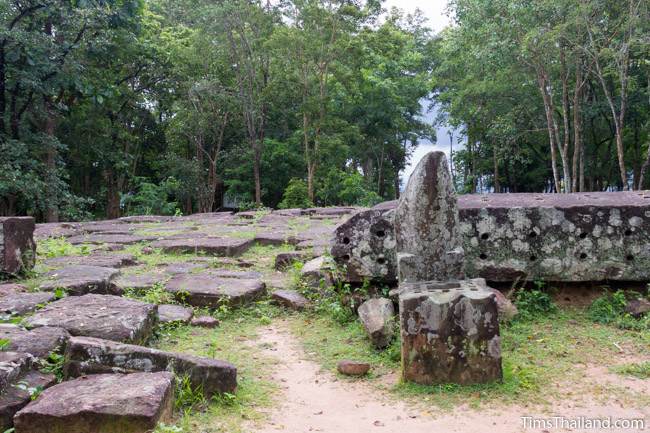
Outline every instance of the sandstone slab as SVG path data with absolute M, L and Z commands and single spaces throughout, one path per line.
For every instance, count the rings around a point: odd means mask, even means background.
M 301 270 L 301 279 L 312 287 L 320 287 L 320 284 L 331 285 L 333 281 L 331 270 L 333 269 L 334 265 L 328 257 L 320 256 L 309 261 L 304 264 Z
M 395 313 L 393 303 L 391 300 L 384 298 L 374 298 L 368 300 L 361 304 L 358 310 L 359 317 L 364 327 L 374 346 L 378 348 L 386 348 L 390 343 L 394 334 L 394 317 Z
M 173 393 L 174 376 L 166 371 L 157 373 L 109 374 L 92 375 L 61 383 L 45 390 L 38 398 L 16 414 L 14 420 L 16 433 L 144 433 L 152 431 L 159 422 L 167 422 L 171 420 L 173 404 Z
M 27 287 L 21 284 L 15 283 L 4 283 L 0 285 L 0 298 L 9 295 L 13 295 L 17 293 L 27 292 Z
M 118 293 L 122 293 L 127 289 L 134 289 L 140 291 L 148 290 L 152 288 L 157 284 L 164 282 L 169 276 L 159 272 L 152 272 L 154 273 L 120 275 L 111 283 L 114 289 L 113 292 Z
M 27 405 L 32 399 L 29 389 L 44 389 L 48 388 L 56 383 L 56 377 L 52 374 L 47 374 L 36 371 L 30 371 L 18 379 L 18 382 L 11 385 L 8 388 L 0 397 L 0 430 L 5 431 L 12 428 L 14 424 L 13 419 L 16 413 Z
M 48 326 L 60 327 L 66 329 L 72 336 L 86 336 L 130 343 L 143 343 L 152 335 L 153 329 L 157 321 L 157 306 L 117 296 L 88 294 L 81 296 L 71 296 L 52 303 L 37 312 L 25 321 L 29 328 Z
M 35 263 L 36 253 L 36 246 L 34 239 L 35 222 L 33 217 L 0 217 L 0 274 L 16 274 L 33 268 Z
M 44 262 L 45 266 L 56 267 L 75 265 L 94 266 L 110 268 L 118 268 L 135 265 L 137 262 L 135 255 L 122 253 L 116 254 L 97 253 L 84 256 L 64 256 L 45 260 Z
M 220 323 L 219 320 L 210 316 L 198 316 L 200 317 L 195 317 L 191 320 L 190 324 L 193 326 L 205 328 L 214 328 L 218 327 Z
M 284 270 L 292 266 L 296 262 L 303 262 L 312 258 L 312 256 L 303 251 L 295 251 L 291 252 L 280 253 L 276 255 L 274 268 L 280 271 Z
M 223 303 L 231 305 L 240 305 L 257 300 L 266 294 L 266 286 L 262 281 L 255 279 L 242 279 L 217 277 L 208 273 L 196 274 L 177 275 L 166 283 L 166 289 L 179 299 L 193 306 L 200 307 L 217 307 Z
M 68 238 L 68 242 L 74 245 L 86 243 L 91 244 L 120 244 L 129 245 L 147 241 L 151 241 L 156 239 L 155 237 L 147 236 L 141 236 L 125 234 L 110 234 L 94 233 L 96 234 L 78 235 Z
M 202 238 L 176 239 L 166 239 L 152 243 L 151 246 L 155 248 L 159 248 L 166 253 L 177 253 L 204 254 L 218 256 L 235 257 L 240 255 L 247 251 L 254 243 L 252 239 L 229 238 L 211 238 L 206 237 Z
M 48 326 L 36 328 L 32 330 L 27 330 L 16 325 L 8 324 L 0 324 L 0 338 L 9 341 L 7 349 L 11 351 L 27 353 L 36 358 L 45 358 L 53 351 L 64 349 L 67 341 L 70 336 L 68 332 L 62 328 Z
M 193 316 L 193 310 L 190 308 L 184 307 L 180 305 L 168 304 L 158 305 L 158 313 L 159 323 L 171 323 L 175 322 L 180 323 L 189 323 Z
M 74 337 L 69 340 L 65 354 L 65 362 L 64 373 L 66 377 L 77 377 L 89 374 L 146 372 L 169 371 L 181 376 L 187 376 L 194 389 L 202 389 L 204 393 L 208 397 L 218 393 L 234 393 L 237 385 L 237 370 L 235 366 L 229 363 L 214 359 L 178 353 L 173 353 L 134 345 L 117 343 L 112 341 L 85 337 Z
M 48 280 L 39 286 L 41 290 L 52 291 L 60 288 L 72 295 L 82 295 L 90 293 L 103 294 L 108 294 L 113 293 L 112 281 L 121 273 L 118 269 L 94 266 L 78 265 L 71 265 L 58 270 L 47 273 Z
M 10 385 L 14 383 L 31 368 L 33 361 L 33 357 L 27 353 L 7 351 L 0 351 L 0 394 L 6 391 Z
M 276 290 L 271 294 L 271 298 L 275 303 L 293 310 L 301 310 L 305 308 L 308 304 L 308 300 L 302 295 L 296 291 L 292 290 Z
M 0 316 L 8 317 L 13 316 L 21 316 L 34 311 L 55 299 L 55 294 L 48 292 L 33 292 L 29 293 L 19 293 L 5 296 L 0 299 Z

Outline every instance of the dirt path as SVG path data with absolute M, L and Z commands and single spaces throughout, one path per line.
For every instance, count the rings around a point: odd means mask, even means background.
M 498 432 L 524 432 L 599 431 L 591 430 L 552 428 L 523 428 L 522 415 L 536 415 L 525 407 L 507 407 L 499 411 L 478 411 L 464 407 L 458 407 L 448 412 L 434 407 L 431 412 L 399 402 L 366 383 L 339 380 L 332 374 L 321 370 L 320 366 L 308 359 L 297 341 L 282 321 L 276 321 L 272 326 L 262 329 L 257 343 L 265 355 L 276 357 L 280 362 L 272 379 L 281 385 L 284 393 L 282 403 L 272 410 L 267 424 L 250 430 L 259 433 L 288 432 L 292 433 L 315 432 L 338 433 L 421 433 L 446 432 L 481 433 L 493 431 Z M 646 418 L 646 423 L 650 429 L 650 411 L 644 410 L 627 409 L 615 404 L 600 406 L 596 404 L 575 405 L 571 402 L 561 402 L 553 411 L 567 417 L 581 417 Z M 639 429 L 610 429 L 609 432 L 633 432 Z M 543 417 L 553 416 L 546 413 Z

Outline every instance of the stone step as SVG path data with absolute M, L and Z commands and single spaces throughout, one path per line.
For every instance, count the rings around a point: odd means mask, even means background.
M 168 372 L 155 373 L 113 374 L 103 374 L 87 376 L 58 384 L 47 389 L 34 401 L 18 412 L 14 418 L 15 433 L 53 433 L 57 432 L 74 433 L 109 432 L 132 433 L 145 433 L 154 430 L 159 422 L 169 422 L 172 416 L 174 387 L 174 375 Z
M 65 355 L 64 373 L 66 378 L 90 374 L 109 373 L 120 373 L 168 371 L 174 372 L 178 376 L 187 376 L 194 389 L 202 389 L 207 397 L 219 393 L 233 393 L 237 385 L 237 370 L 235 366 L 229 363 L 214 359 L 158 350 L 135 345 L 123 344 L 101 339 L 82 337 L 72 337 L 68 343 Z

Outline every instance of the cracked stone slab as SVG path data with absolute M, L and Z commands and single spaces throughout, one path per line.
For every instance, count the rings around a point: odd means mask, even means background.
M 217 256 L 235 257 L 239 256 L 248 250 L 255 242 L 251 239 L 229 238 L 206 238 L 171 239 L 167 239 L 155 242 L 150 245 L 154 248 L 159 248 L 166 253 L 182 253 L 199 254 L 199 253 Z
M 70 296 L 50 304 L 25 320 L 26 326 L 32 328 L 51 326 L 65 328 L 72 336 L 86 336 L 137 344 L 146 342 L 151 336 L 157 320 L 157 306 L 129 299 L 111 295 L 103 295 L 90 294 L 81 296 Z
M 63 328 L 46 326 L 28 330 L 13 324 L 0 324 L 0 338 L 9 340 L 7 350 L 28 353 L 36 358 L 46 358 L 52 351 L 64 349 L 66 343 L 70 336 L 68 332 Z
M 68 343 L 65 356 L 64 374 L 66 378 L 91 374 L 112 373 L 123 373 L 168 371 L 183 377 L 187 376 L 194 389 L 202 389 L 207 397 L 221 393 L 234 393 L 237 386 L 237 370 L 235 366 L 227 362 L 205 357 L 201 357 L 180 353 L 173 353 L 145 347 L 86 337 L 72 337 Z
M 113 293 L 112 281 L 120 274 L 119 270 L 112 268 L 82 265 L 72 265 L 47 273 L 48 280 L 40 286 L 40 290 L 51 291 L 61 288 L 66 290 L 69 294 L 76 295 L 81 295 L 89 293 L 97 293 L 102 294 Z
M 174 277 L 166 283 L 166 289 L 177 297 L 190 305 L 198 307 L 217 307 L 223 303 L 234 305 L 240 305 L 257 300 L 266 295 L 266 287 L 264 283 L 257 279 L 243 279 L 216 277 L 208 273 L 202 274 L 194 274 L 178 275 Z
M 0 298 L 0 316 L 8 317 L 13 316 L 21 316 L 35 311 L 56 298 L 54 293 L 48 292 L 30 292 L 26 293 L 21 293 L 11 294 Z
M 154 430 L 159 422 L 169 422 L 172 416 L 174 387 L 174 375 L 168 372 L 154 373 L 112 374 L 92 375 L 61 383 L 46 389 L 39 397 L 17 413 L 14 419 L 16 433 L 78 433 L 101 432 L 142 433 Z
M 75 245 L 86 243 L 91 244 L 122 244 L 129 245 L 147 241 L 151 241 L 156 239 L 155 237 L 147 236 L 142 236 L 123 234 L 110 234 L 94 233 L 96 234 L 78 235 L 68 238 L 68 242 Z

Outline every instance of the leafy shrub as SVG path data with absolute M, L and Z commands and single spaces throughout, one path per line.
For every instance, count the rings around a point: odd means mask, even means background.
M 555 312 L 557 308 L 548 294 L 538 289 L 532 290 L 520 290 L 517 294 L 514 302 L 518 310 L 517 320 L 529 320 L 542 315 Z
M 588 311 L 588 315 L 591 320 L 597 323 L 606 324 L 611 324 L 622 329 L 642 331 L 650 330 L 650 315 L 646 315 L 638 319 L 635 318 L 629 314 L 625 313 L 625 308 L 629 299 L 633 297 L 640 297 L 641 295 L 636 292 L 625 292 L 620 289 L 613 293 L 607 292 L 593 302 Z
M 326 205 L 356 205 L 369 207 L 381 202 L 382 198 L 368 186 L 366 181 L 359 171 L 354 170 L 349 172 L 336 169 L 331 169 L 324 177 L 319 180 L 317 195 L 319 204 Z
M 299 208 L 306 208 L 313 207 L 313 204 L 308 196 L 308 190 L 306 182 L 300 179 L 292 178 L 286 188 L 284 192 L 283 198 L 279 205 L 280 209 Z

